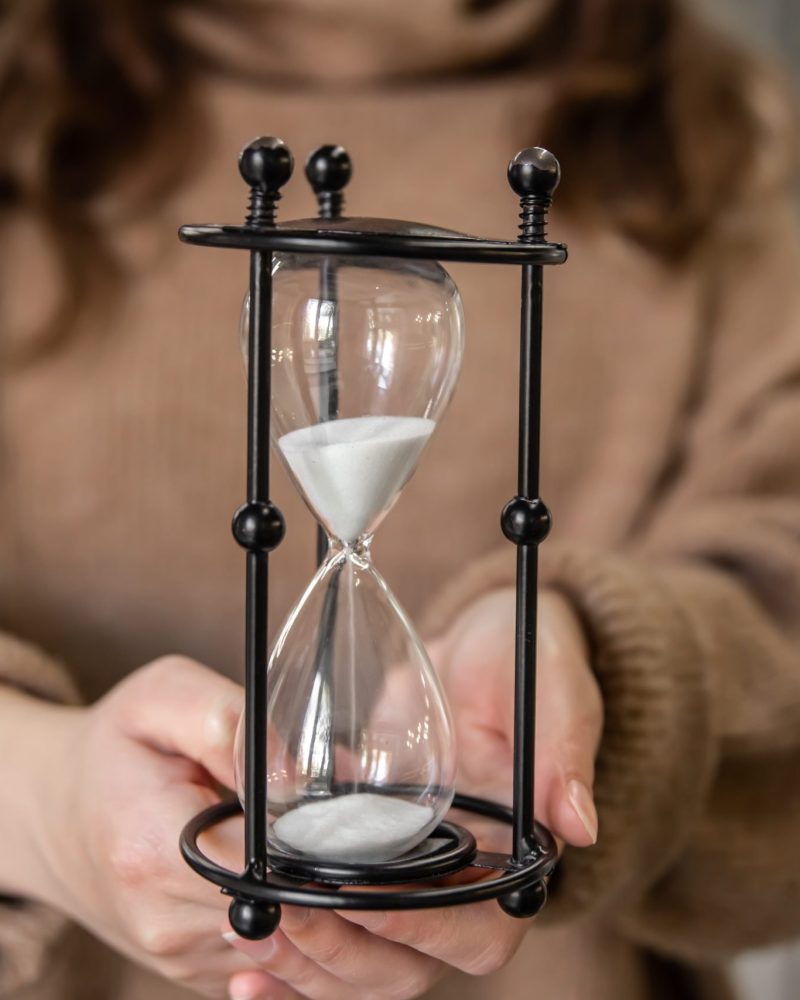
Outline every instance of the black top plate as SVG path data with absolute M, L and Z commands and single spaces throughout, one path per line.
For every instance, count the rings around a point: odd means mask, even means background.
M 488 240 L 416 223 L 382 219 L 346 219 L 338 220 L 302 219 L 267 228 L 216 225 L 184 226 L 179 229 L 180 240 L 190 244 L 226 248 L 332 255 L 365 256 L 482 263 L 555 265 L 563 263 L 567 258 L 566 245 L 551 243 L 532 244 L 515 241 Z

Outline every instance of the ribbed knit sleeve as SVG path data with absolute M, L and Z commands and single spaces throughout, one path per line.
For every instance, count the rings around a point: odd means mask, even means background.
M 714 566 L 688 560 L 645 561 L 638 557 L 554 547 L 542 561 L 541 583 L 566 595 L 583 620 L 604 702 L 604 730 L 596 765 L 594 788 L 600 828 L 599 842 L 591 849 L 566 848 L 543 921 L 551 923 L 594 911 L 652 948 L 702 962 L 800 933 L 800 880 L 790 846 L 800 842 L 800 806 L 795 789 L 800 764 L 800 656 L 797 643 L 779 629 L 740 581 Z M 514 553 L 502 549 L 475 563 L 433 605 L 425 629 L 435 635 L 461 610 L 488 590 L 514 585 Z
M 0 896 L 0 997 L 12 996 L 23 987 L 35 983 L 45 968 L 48 953 L 68 923 L 63 916 L 45 905 Z M 50 701 L 73 704 L 78 702 L 78 692 L 68 673 L 59 663 L 37 648 L 11 636 L 0 634 L 0 683 L 10 684 L 34 695 Z
M 597 761 L 595 791 L 601 837 L 593 849 L 566 850 L 545 921 L 593 911 L 653 949 L 702 962 L 800 934 L 800 873 L 795 852 L 800 841 L 800 624 L 800 256 L 793 215 L 786 206 L 765 217 L 765 230 L 727 258 L 716 277 L 716 328 L 707 332 L 701 377 L 677 442 L 675 466 L 642 505 L 647 515 L 614 550 L 571 545 L 568 530 L 541 546 L 541 583 L 565 593 L 582 619 L 604 701 L 604 729 Z M 442 594 L 428 621 L 429 630 L 441 631 L 467 604 L 489 589 L 514 585 L 513 545 L 477 561 Z
M 553 917 L 615 904 L 638 891 L 677 858 L 703 808 L 714 767 L 716 752 L 711 733 L 708 682 L 698 639 L 683 610 L 655 571 L 624 558 L 576 551 L 561 553 L 544 565 L 543 583 L 564 592 L 584 622 L 592 651 L 592 661 L 604 700 L 604 734 L 596 765 L 595 794 L 602 836 L 593 850 L 571 850 L 564 861 L 560 884 L 554 895 Z
M 77 704 L 80 700 L 76 685 L 67 670 L 56 660 L 33 645 L 9 635 L 0 633 L 0 682 L 12 685 L 45 700 L 67 704 Z
M 711 733 L 708 683 L 699 641 L 689 620 L 656 573 L 630 559 L 574 548 L 542 547 L 540 582 L 566 595 L 584 623 L 590 644 L 592 662 L 604 699 L 604 735 L 596 764 L 595 797 L 602 834 L 593 849 L 566 849 L 546 916 L 549 921 L 612 905 L 667 868 L 675 858 L 701 812 L 715 764 L 715 749 Z M 457 613 L 488 590 L 514 585 L 515 561 L 513 546 L 506 546 L 472 565 L 466 574 L 440 595 L 425 624 L 430 635 L 442 631 Z

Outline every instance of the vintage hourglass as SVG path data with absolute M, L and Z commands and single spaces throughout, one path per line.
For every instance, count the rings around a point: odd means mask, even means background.
M 277 254 L 272 269 L 272 445 L 328 538 L 328 550 L 319 570 L 277 637 L 269 663 L 267 778 L 268 836 L 274 864 L 305 858 L 331 862 L 383 862 L 407 853 L 426 839 L 447 812 L 454 794 L 455 749 L 446 703 L 423 645 L 371 559 L 370 544 L 374 533 L 414 471 L 453 390 L 463 354 L 463 318 L 459 293 L 447 272 L 436 262 L 304 255 Z M 244 800 L 244 725 L 237 741 L 237 781 Z
M 543 266 L 566 260 L 566 247 L 546 241 L 544 221 L 560 174 L 556 158 L 540 147 L 521 151 L 509 165 L 509 182 L 522 203 L 520 234 L 515 241 L 489 240 L 413 223 L 340 217 L 351 164 L 342 147 L 323 146 L 310 156 L 305 171 L 318 200 L 319 217 L 279 224 L 274 220 L 281 188 L 292 174 L 293 159 L 284 143 L 272 138 L 255 140 L 240 155 L 240 170 L 252 193 L 244 226 L 185 226 L 180 231 L 184 242 L 250 251 L 250 282 L 241 318 L 248 377 L 248 501 L 234 514 L 233 531 L 247 558 L 245 709 L 236 739 L 237 799 L 214 805 L 189 823 L 181 836 L 181 852 L 192 867 L 231 896 L 230 923 L 240 935 L 255 939 L 269 935 L 280 922 L 280 903 L 342 909 L 425 908 L 495 899 L 512 916 L 532 915 L 543 905 L 556 854 L 553 838 L 533 817 L 537 550 L 550 528 L 550 512 L 537 494 Z M 456 749 L 447 705 L 424 645 L 370 557 L 371 539 L 415 471 L 455 388 L 465 345 L 461 297 L 443 261 L 519 266 L 521 277 L 519 466 L 516 493 L 500 515 L 501 532 L 517 547 L 517 583 L 513 808 L 456 792 Z M 268 496 L 270 444 L 319 524 L 318 569 L 269 650 L 267 622 L 268 556 L 285 534 L 283 518 Z M 202 833 L 242 809 L 245 823 L 245 867 L 239 874 L 208 858 L 197 841 Z M 511 826 L 511 852 L 481 851 L 472 832 L 449 816 L 451 807 Z M 448 881 L 445 877 L 470 867 L 481 877 Z

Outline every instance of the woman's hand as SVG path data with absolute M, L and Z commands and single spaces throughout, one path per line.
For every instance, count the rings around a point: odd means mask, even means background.
M 449 966 L 479 976 L 498 970 L 514 955 L 530 922 L 507 917 L 494 902 L 429 911 L 339 913 L 284 906 L 280 929 L 264 942 L 246 942 L 227 932 L 231 945 L 260 964 L 263 971 L 241 972 L 231 979 L 231 996 L 239 1000 L 293 1000 L 299 996 L 316 1000 L 367 1000 L 415 998 L 427 991 Z M 602 728 L 602 705 L 599 689 L 589 667 L 587 645 L 576 615 L 565 599 L 551 591 L 541 593 L 539 615 L 537 752 L 535 781 L 536 815 L 564 842 L 583 848 L 597 839 L 597 817 L 592 798 L 593 763 Z M 515 595 L 512 590 L 495 592 L 474 603 L 459 617 L 446 636 L 428 647 L 447 691 L 456 726 L 462 790 L 501 801 L 510 801 L 512 766 Z
M 600 690 L 589 664 L 588 645 L 579 620 L 567 599 L 554 591 L 542 590 L 539 595 L 537 662 L 537 699 L 535 793 L 535 816 L 562 841 L 577 847 L 591 846 L 598 837 L 598 822 L 592 796 L 594 764 L 602 729 L 603 711 Z M 511 589 L 490 593 L 470 606 L 458 619 L 442 641 L 433 645 L 431 652 L 445 687 L 455 723 L 460 769 L 458 787 L 464 792 L 510 802 L 513 761 L 515 594 Z
M 40 899 L 58 908 L 135 961 L 209 996 L 226 997 L 229 976 L 253 964 L 227 946 L 219 934 L 228 904 L 216 889 L 191 871 L 179 855 L 178 838 L 182 826 L 201 809 L 218 800 L 216 783 L 232 786 L 233 733 L 242 705 L 242 690 L 232 682 L 189 660 L 170 656 L 138 670 L 90 709 L 71 709 L 49 705 L 8 690 L 0 695 L 0 716 L 10 745 L 13 729 L 17 766 L 12 780 L 15 810 L 14 827 L 7 836 L 17 838 L 16 864 L 0 871 L 3 890 Z M 242 868 L 241 825 L 221 832 L 207 848 L 233 868 Z

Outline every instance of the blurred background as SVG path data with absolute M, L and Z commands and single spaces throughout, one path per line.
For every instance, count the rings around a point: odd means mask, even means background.
M 762 44 L 771 47 L 777 52 L 782 52 L 796 70 L 800 59 L 800 5 L 794 0 L 724 0 L 728 8 L 722 12 L 731 18 L 748 33 L 753 32 Z M 716 0 L 717 5 L 721 6 L 723 0 Z
M 788 65 L 800 87 L 800 3 L 796 0 L 708 0 L 716 16 L 732 25 L 764 51 Z M 800 945 L 753 952 L 736 962 L 735 972 L 742 1000 L 796 1000 L 800 995 Z

